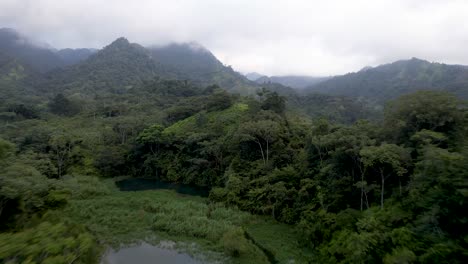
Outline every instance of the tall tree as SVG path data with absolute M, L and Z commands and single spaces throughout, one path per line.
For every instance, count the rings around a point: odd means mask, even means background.
M 269 120 L 262 120 L 260 121 L 252 122 L 247 122 L 241 125 L 240 132 L 241 140 L 247 141 L 251 141 L 255 142 L 258 146 L 262 157 L 263 163 L 266 164 L 269 162 L 270 150 L 271 144 L 278 138 L 280 130 L 280 125 L 276 122 Z
M 408 162 L 410 158 L 408 150 L 400 146 L 393 144 L 385 144 L 385 143 L 379 146 L 370 146 L 363 148 L 360 152 L 361 158 L 364 165 L 366 169 L 372 169 L 378 172 L 381 180 L 381 187 L 380 200 L 381 208 L 385 207 L 384 206 L 384 202 L 385 182 L 388 177 L 395 175 L 402 177 L 407 171 L 406 167 Z M 401 183 L 400 185 L 400 191 L 401 189 Z

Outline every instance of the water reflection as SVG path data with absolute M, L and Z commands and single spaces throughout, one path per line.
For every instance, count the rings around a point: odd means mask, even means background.
M 166 182 L 161 181 L 153 179 L 135 178 L 132 178 L 123 180 L 116 182 L 117 187 L 122 191 L 137 191 L 159 189 L 170 189 L 182 194 L 202 196 L 203 197 L 207 197 L 209 193 L 209 189 L 200 187 L 182 184 Z
M 161 264 L 200 264 L 201 262 L 197 261 L 187 254 L 178 252 L 178 251 L 173 249 L 160 246 L 153 246 L 149 244 L 145 243 L 141 243 L 141 244 L 134 246 L 123 248 L 116 251 L 111 249 L 105 256 L 101 264 L 152 264 L 156 263 Z

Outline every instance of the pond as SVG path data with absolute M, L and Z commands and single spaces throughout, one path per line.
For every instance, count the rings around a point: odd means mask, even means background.
M 116 182 L 117 187 L 122 191 L 137 191 L 159 189 L 167 189 L 174 190 L 178 193 L 188 195 L 194 195 L 198 196 L 207 197 L 209 193 L 209 189 L 201 187 L 183 184 L 166 182 L 155 179 L 141 178 L 130 178 L 123 180 Z
M 192 258 L 189 254 L 181 253 L 174 249 L 163 245 L 155 246 L 145 243 L 141 243 L 141 244 L 116 250 L 109 250 L 107 254 L 103 257 L 102 264 L 152 264 L 156 263 L 161 264 L 198 264 L 202 263 Z

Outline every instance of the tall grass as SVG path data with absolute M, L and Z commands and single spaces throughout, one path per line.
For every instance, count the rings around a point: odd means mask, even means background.
M 206 199 L 198 197 L 184 196 L 168 190 L 129 192 L 121 192 L 113 189 L 108 195 L 98 195 L 84 199 L 74 199 L 70 201 L 64 212 L 68 217 L 87 227 L 91 233 L 95 235 L 100 243 L 117 247 L 123 244 L 128 244 L 143 240 L 150 240 L 155 238 L 198 243 L 204 250 L 220 252 L 229 251 L 224 249 L 223 235 L 233 230 L 238 229 L 243 225 L 252 220 L 252 215 L 235 209 L 228 209 L 218 205 L 208 204 Z M 240 255 L 233 259 L 233 263 L 245 263 L 244 258 L 254 259 L 256 263 L 267 263 L 264 254 L 249 241 L 245 239 L 237 246 L 243 249 Z
M 218 252 L 226 255 L 221 260 L 236 263 L 269 263 L 268 258 L 262 250 L 267 250 L 274 253 L 279 263 L 288 263 L 292 261 L 299 263 L 305 262 L 299 253 L 303 250 L 298 247 L 297 238 L 289 226 L 279 224 L 272 220 L 266 221 L 261 218 L 234 208 L 228 208 L 223 205 L 209 202 L 206 198 L 184 195 L 168 190 L 156 190 L 132 192 L 122 192 L 117 189 L 112 181 L 98 181 L 94 179 L 70 178 L 66 185 L 80 185 L 74 187 L 72 197 L 64 211 L 57 212 L 81 225 L 85 226 L 97 239 L 100 244 L 109 245 L 116 247 L 141 241 L 156 242 L 160 240 L 171 240 L 191 245 L 195 242 L 197 250 L 208 252 Z

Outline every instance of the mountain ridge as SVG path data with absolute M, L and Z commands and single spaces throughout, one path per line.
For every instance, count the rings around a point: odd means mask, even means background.
M 436 63 L 414 58 L 407 60 L 401 60 L 373 67 L 366 67 L 356 72 L 330 77 L 317 77 L 294 75 L 268 77 L 257 73 L 244 76 L 220 61 L 207 49 L 196 42 L 180 43 L 172 43 L 162 46 L 151 46 L 145 47 L 121 37 L 99 50 L 89 49 L 69 49 L 55 50 L 37 45 L 14 30 L 3 28 L 0 32 L 0 52 L 17 59 L 20 64 L 45 76 L 47 80 L 39 86 L 50 86 L 57 90 L 66 90 L 82 87 L 89 90 L 110 89 L 120 93 L 156 76 L 160 78 L 190 81 L 199 86 L 205 86 L 216 84 L 229 91 L 246 95 L 255 95 L 257 90 L 263 87 L 269 87 L 281 94 L 289 95 L 295 93 L 287 87 L 293 88 L 302 93 L 321 93 L 331 95 L 364 98 L 380 104 L 404 94 L 423 89 L 449 91 L 463 98 L 468 98 L 468 66 Z M 258 77 L 255 81 L 251 80 Z
M 394 62 L 339 76 L 335 76 L 328 80 L 308 87 L 304 90 L 308 93 L 322 93 L 334 95 L 370 98 L 378 102 L 382 102 L 419 90 L 443 90 L 451 92 L 463 98 L 468 98 L 468 67 L 461 65 L 453 65 L 431 62 L 415 58 L 407 60 L 399 60 Z

